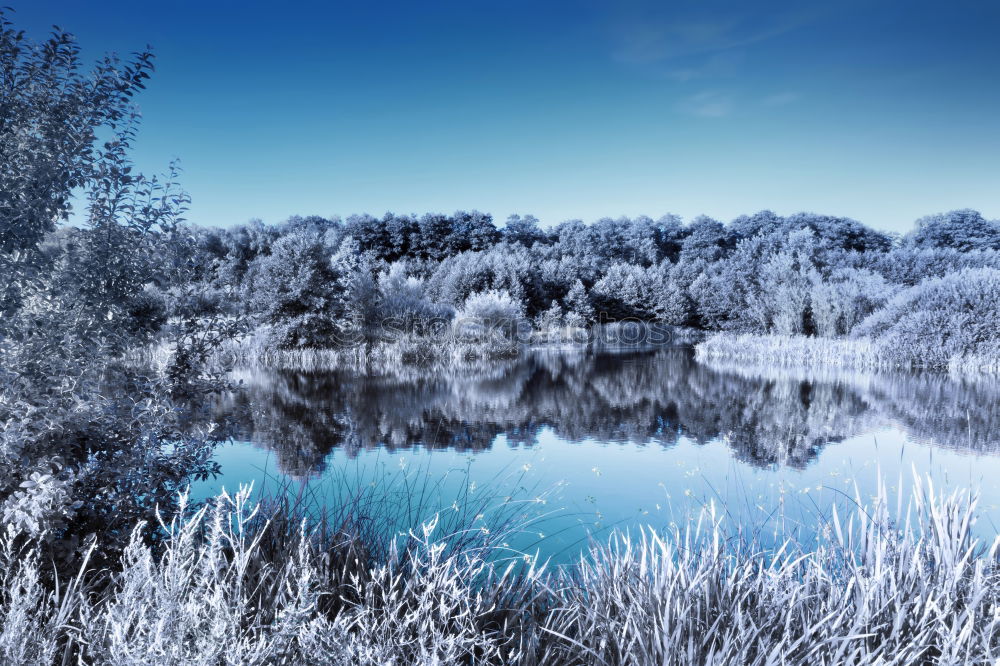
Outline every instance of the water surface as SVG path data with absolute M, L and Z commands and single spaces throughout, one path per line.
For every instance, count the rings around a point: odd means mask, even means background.
M 356 372 L 346 370 L 312 373 L 265 369 L 241 373 L 247 389 L 224 400 L 218 410 L 236 429 L 235 443 L 218 450 L 223 475 L 194 489 L 201 496 L 252 481 L 260 488 L 282 481 L 318 502 L 331 502 L 365 484 L 397 490 L 388 501 L 397 509 L 427 517 L 475 501 L 487 506 L 516 504 L 524 525 L 509 541 L 513 549 L 569 558 L 593 536 L 604 536 L 612 528 L 663 527 L 712 502 L 725 520 L 765 535 L 780 527 L 802 527 L 804 536 L 822 527 L 831 504 L 871 498 L 881 477 L 891 492 L 908 487 L 913 474 L 931 477 L 941 488 L 976 488 L 981 496 L 980 534 L 992 537 L 1000 503 L 1000 384 L 990 379 L 960 380 L 941 374 L 794 370 L 700 364 L 688 348 L 654 350 L 534 351 L 515 360 L 444 369 L 402 367 Z M 486 509 L 478 524 L 486 528 L 492 515 Z

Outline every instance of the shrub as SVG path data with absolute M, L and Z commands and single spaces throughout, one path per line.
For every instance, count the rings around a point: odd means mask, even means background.
M 523 316 L 523 305 L 513 298 L 505 291 L 488 290 L 490 291 L 473 293 L 467 298 L 461 310 L 456 316 L 456 322 L 463 333 L 484 332 L 488 334 L 499 333 L 505 337 L 511 337 Z
M 449 321 L 454 316 L 454 310 L 449 306 L 432 303 L 426 296 L 424 281 L 412 276 L 407 276 L 405 266 L 401 263 L 394 263 L 378 277 L 379 302 L 377 308 L 383 332 L 394 332 L 427 334 L 434 333 L 437 327 Z
M 831 337 L 847 335 L 859 322 L 882 306 L 897 289 L 894 285 L 889 284 L 881 275 L 863 269 L 843 268 L 834 270 L 830 277 L 814 284 L 810 295 L 812 316 L 817 335 Z
M 884 307 L 864 320 L 851 333 L 856 337 L 871 337 L 882 349 L 884 354 L 894 359 L 897 364 L 941 368 L 970 354 L 986 359 L 997 353 L 997 332 L 1000 328 L 1000 269 L 983 268 L 965 270 L 925 281 L 901 292 L 887 302 Z

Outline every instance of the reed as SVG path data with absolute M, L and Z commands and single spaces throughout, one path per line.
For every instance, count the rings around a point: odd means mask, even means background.
M 922 357 L 918 350 L 867 337 L 843 338 L 831 338 L 790 335 L 760 335 L 719 333 L 695 345 L 696 357 L 699 361 L 712 363 L 725 362 L 743 362 L 760 365 L 788 367 L 792 366 L 807 367 L 831 366 L 861 370 L 900 369 L 925 369 L 947 371 L 959 375 L 995 374 L 1000 372 L 1000 355 L 990 352 L 973 352 L 953 355 L 942 360 L 936 357 Z
M 160 524 L 164 539 L 158 551 L 148 545 L 138 527 L 115 572 L 93 571 L 85 560 L 77 575 L 53 588 L 41 584 L 42 559 L 10 533 L 0 542 L 3 570 L 0 606 L 0 655 L 5 663 L 476 664 L 917 664 L 994 663 L 1000 655 L 1000 573 L 996 541 L 981 544 L 973 535 L 977 500 L 970 492 L 938 493 L 930 482 L 916 478 L 910 495 L 890 497 L 883 484 L 873 499 L 841 512 L 834 508 L 808 545 L 789 534 L 767 549 L 739 529 L 731 530 L 711 505 L 676 528 L 614 534 L 607 543 L 591 545 L 575 565 L 551 569 L 531 557 L 497 560 L 481 547 L 449 548 L 438 517 L 409 532 L 393 558 L 377 559 L 348 524 L 311 525 L 296 514 L 252 502 L 246 489 Z

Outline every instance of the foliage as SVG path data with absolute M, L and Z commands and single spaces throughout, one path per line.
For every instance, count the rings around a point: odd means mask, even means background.
M 840 268 L 832 271 L 828 279 L 814 283 L 810 297 L 812 317 L 817 335 L 828 337 L 844 336 L 850 333 L 861 320 L 881 308 L 897 289 L 880 275 L 869 270 L 852 268 Z
M 594 311 L 590 297 L 581 281 L 577 278 L 563 300 L 566 312 L 566 324 L 572 327 L 582 327 L 594 321 L 595 317 Z
M 983 250 L 1000 250 L 1000 224 L 985 220 L 979 212 L 966 209 L 924 217 L 917 221 L 916 229 L 905 237 L 904 242 L 907 246 L 918 248 L 952 248 L 960 251 Z
M 489 217 L 477 212 L 415 216 L 351 216 L 346 223 L 320 218 L 294 218 L 275 228 L 256 224 L 204 234 L 198 242 L 206 261 L 219 266 L 204 277 L 218 294 L 231 289 L 244 294 L 244 304 L 265 307 L 273 292 L 257 290 L 251 265 L 263 265 L 284 236 L 312 235 L 314 258 L 299 265 L 316 267 L 315 277 L 324 274 L 323 258 L 329 258 L 340 277 L 328 273 L 311 284 L 329 305 L 304 306 L 314 314 L 312 332 L 282 343 L 330 347 L 352 341 L 371 341 L 400 329 L 430 331 L 423 322 L 447 319 L 449 310 L 460 310 L 473 293 L 506 292 L 530 321 L 541 322 L 554 301 L 560 303 L 566 323 L 575 329 L 599 321 L 658 321 L 671 326 L 762 335 L 817 335 L 828 338 L 847 335 L 860 321 L 878 311 L 899 289 L 968 268 L 1000 268 L 1000 250 L 991 249 L 993 223 L 968 210 L 925 219 L 903 242 L 847 218 L 804 213 L 781 217 L 768 210 L 724 223 L 702 216 L 685 225 L 676 216 L 602 219 L 588 225 L 574 219 L 542 231 L 532 216 L 512 216 L 501 230 L 494 227 Z M 292 313 L 276 314 L 268 324 L 281 334 L 295 329 Z M 394 269 L 396 278 L 380 287 L 380 276 Z M 295 280 L 288 274 L 270 282 L 273 289 L 284 280 Z M 302 292 L 293 301 L 306 299 Z
M 961 270 L 940 278 L 933 278 L 900 292 L 881 309 L 869 316 L 854 329 L 853 336 L 872 338 L 900 365 L 944 367 L 966 355 L 994 358 L 1000 349 L 997 333 L 1000 328 L 1000 271 L 989 268 Z
M 497 333 L 509 338 L 513 336 L 524 315 L 522 306 L 507 291 L 490 290 L 474 293 L 469 296 L 456 316 L 456 324 L 461 327 L 462 332 L 475 333 L 481 331 L 490 335 Z
M 310 528 L 282 509 L 268 514 L 248 502 L 246 493 L 218 498 L 213 509 L 184 510 L 163 526 L 166 536 L 160 558 L 135 535 L 111 574 L 86 563 L 54 593 L 40 584 L 38 552 L 3 539 L 0 596 L 0 653 L 5 663 L 268 663 L 694 664 L 931 663 L 993 663 L 1000 652 L 993 609 L 997 595 L 996 542 L 982 545 L 972 536 L 977 501 L 967 493 L 941 494 L 917 477 L 908 502 L 889 496 L 883 484 L 870 502 L 859 497 L 843 518 L 835 505 L 809 546 L 798 540 L 793 528 L 778 535 L 776 548 L 764 548 L 749 530 L 731 530 L 712 505 L 672 528 L 613 535 L 608 543 L 594 545 L 575 565 L 550 571 L 527 555 L 523 561 L 507 559 L 490 545 L 451 550 L 436 517 L 410 533 L 389 560 L 378 561 L 355 532 L 325 523 Z
M 165 276 L 158 265 L 160 245 L 174 245 L 179 256 L 185 252 L 181 219 L 189 199 L 177 185 L 174 166 L 163 180 L 135 173 L 129 158 L 138 120 L 130 98 L 143 87 L 153 66 L 150 52 L 140 52 L 128 64 L 108 55 L 90 72 L 83 72 L 77 45 L 69 34 L 58 31 L 42 44 L 30 43 L 0 14 L 0 73 L 3 96 L 0 112 L 0 278 L 4 291 L 0 332 L 0 509 L 5 526 L 46 544 L 45 561 L 60 566 L 84 554 L 86 541 L 98 534 L 103 540 L 102 557 L 112 557 L 137 520 L 150 518 L 157 504 L 169 509 L 181 485 L 215 470 L 209 459 L 214 436 L 184 425 L 184 397 L 205 385 L 192 383 L 199 371 L 152 376 L 126 371 L 118 362 L 126 352 L 158 335 L 171 306 L 159 287 L 192 283 L 195 276 L 182 261 Z M 215 333 L 199 325 L 201 333 L 178 344 L 192 358 L 205 355 Z M 73 193 L 85 203 L 77 229 L 55 229 L 56 222 L 68 218 Z M 106 390 L 109 383 L 118 385 L 117 394 Z
M 385 333 L 411 333 L 430 334 L 451 320 L 454 312 L 452 308 L 434 303 L 427 298 L 424 281 L 416 277 L 407 275 L 405 265 L 398 262 L 390 265 L 388 269 L 378 276 L 378 288 L 380 299 L 378 306 L 378 317 Z
M 344 286 L 341 274 L 336 270 L 326 252 L 322 236 L 315 232 L 304 230 L 284 235 L 274 243 L 268 255 L 257 257 L 249 268 L 246 287 L 249 307 L 259 322 L 268 326 L 274 345 L 279 348 L 290 348 L 328 345 L 341 331 L 345 310 Z

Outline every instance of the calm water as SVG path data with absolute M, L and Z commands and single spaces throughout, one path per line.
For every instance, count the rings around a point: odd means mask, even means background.
M 509 539 L 512 548 L 561 558 L 571 556 L 593 535 L 605 535 L 611 527 L 662 526 L 681 519 L 693 509 L 713 501 L 732 522 L 768 535 L 780 524 L 814 530 L 826 519 L 831 503 L 873 495 L 880 475 L 892 491 L 899 483 L 908 488 L 914 469 L 946 488 L 973 487 L 980 491 L 982 515 L 978 530 L 991 537 L 1000 518 L 1000 385 L 992 380 L 958 381 L 940 374 L 865 373 L 709 366 L 695 362 L 689 349 L 597 353 L 540 351 L 515 360 L 447 371 L 399 368 L 361 375 L 344 371 L 317 374 L 263 370 L 241 374 L 247 390 L 229 397 L 218 409 L 236 429 L 235 443 L 218 450 L 223 476 L 193 489 L 199 497 L 253 481 L 258 489 L 284 484 L 289 492 L 306 492 L 313 502 L 332 502 L 366 487 L 383 494 L 388 510 L 422 518 L 472 504 L 484 507 L 479 525 L 515 505 L 524 527 Z

